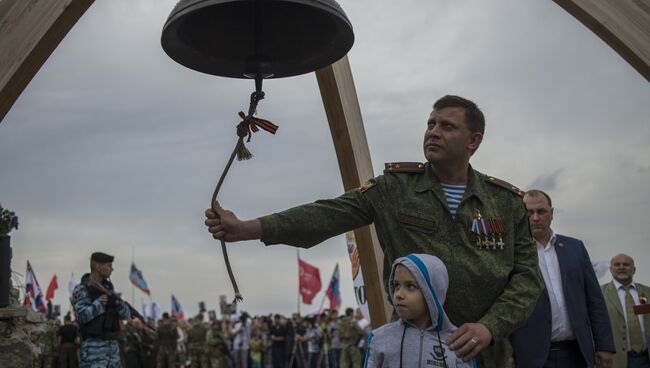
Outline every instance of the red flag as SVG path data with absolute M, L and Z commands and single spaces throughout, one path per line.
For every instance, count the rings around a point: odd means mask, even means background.
M 58 282 L 56 274 L 55 274 L 51 280 L 48 287 L 46 294 L 46 300 L 49 301 L 54 297 L 54 293 L 57 288 L 58 290 Z
M 321 284 L 320 273 L 318 268 L 307 263 L 300 259 L 299 260 L 299 286 L 300 294 L 302 298 L 302 303 L 310 305 L 312 301 L 315 296 L 321 289 Z

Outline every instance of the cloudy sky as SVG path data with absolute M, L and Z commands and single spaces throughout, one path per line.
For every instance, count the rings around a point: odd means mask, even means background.
M 169 310 L 170 293 L 176 294 L 187 312 L 193 313 L 202 299 L 213 309 L 221 293 L 233 297 L 218 243 L 208 235 L 202 220 L 215 184 L 235 143 L 236 112 L 246 108 L 253 82 L 209 76 L 178 66 L 161 50 L 159 34 L 175 0 L 115 0 L 96 2 L 66 37 L 0 124 L 0 203 L 20 214 L 20 229 L 12 233 L 13 269 L 24 276 L 26 260 L 31 262 L 44 289 L 55 272 L 61 286 L 54 301 L 67 311 L 67 283 L 73 271 L 77 278 L 87 270 L 90 252 L 100 250 L 116 256 L 113 279 L 117 289 L 132 297 L 127 273 L 133 256 L 163 310 Z M 650 267 L 642 261 L 649 254 L 650 230 L 650 89 L 648 82 L 594 34 L 551 1 L 465 1 L 409 0 L 396 1 L 340 0 L 354 27 L 356 41 L 349 55 L 376 175 L 381 173 L 385 161 L 422 161 L 421 141 L 432 102 L 445 94 L 459 94 L 477 102 L 488 118 L 485 140 L 471 163 L 481 171 L 504 179 L 523 188 L 545 188 L 555 200 L 554 231 L 584 239 L 593 260 L 607 259 L 621 251 L 637 258 L 637 281 L 650 284 Z M 256 157 L 251 161 L 235 163 L 220 194 L 222 204 L 244 218 L 252 218 L 309 201 L 336 196 L 343 191 L 334 150 L 314 73 L 302 76 L 265 82 L 267 97 L 258 108 L 259 116 L 281 125 L 276 136 L 258 132 L 249 147 Z M 295 249 L 287 246 L 264 247 L 259 241 L 230 245 L 230 255 L 245 301 L 241 307 L 253 313 L 292 312 L 296 310 L 297 270 Z M 341 235 L 300 254 L 307 261 L 320 267 L 324 285 L 337 262 L 342 266 L 343 306 L 354 305 L 345 239 Z M 302 306 L 303 312 L 315 309 L 323 297 L 320 293 L 312 306 Z M 135 291 L 135 303 L 140 304 L 144 294 Z

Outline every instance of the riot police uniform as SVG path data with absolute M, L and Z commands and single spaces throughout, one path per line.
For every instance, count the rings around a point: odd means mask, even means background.
M 79 326 L 81 340 L 80 355 L 80 368 L 86 367 L 90 368 L 99 367 L 117 368 L 121 366 L 119 350 L 119 339 L 120 319 L 130 319 L 130 312 L 126 304 L 118 301 L 115 296 L 110 296 L 107 303 L 103 304 L 99 298 L 103 293 L 90 285 L 90 274 L 85 274 L 80 284 L 75 287 L 71 300 Z M 113 257 L 102 253 L 93 253 L 90 260 L 100 263 L 108 263 L 113 261 Z M 106 279 L 101 281 L 101 286 L 110 291 L 114 290 L 112 283 Z

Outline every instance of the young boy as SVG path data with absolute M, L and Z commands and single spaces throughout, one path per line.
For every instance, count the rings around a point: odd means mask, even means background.
M 448 286 L 448 274 L 444 263 L 437 257 L 425 254 L 412 254 L 396 259 L 393 264 L 389 280 L 389 293 L 396 311 L 399 316 L 399 320 L 385 325 L 373 331 L 368 340 L 369 346 L 366 355 L 364 367 L 402 367 L 406 368 L 443 367 L 451 368 L 462 367 L 476 367 L 476 362 L 465 363 L 449 349 L 446 342 L 449 336 L 457 329 L 448 319 L 442 307 L 445 299 Z

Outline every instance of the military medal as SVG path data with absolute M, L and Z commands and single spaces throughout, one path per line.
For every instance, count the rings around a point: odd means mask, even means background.
M 503 250 L 505 244 L 502 237 L 505 231 L 502 221 L 497 218 L 493 220 L 493 222 L 495 226 L 495 232 L 498 236 L 498 240 L 495 244 L 495 250 L 497 245 L 498 246 L 500 250 Z
M 476 218 L 472 222 L 471 231 L 476 234 L 476 244 L 477 248 L 482 249 L 484 245 L 486 248 L 490 246 L 489 241 L 487 238 L 487 227 L 485 222 L 481 215 L 479 210 L 477 208 L 476 213 Z M 486 236 L 484 240 L 480 237 L 483 235 Z
M 490 235 L 492 232 L 492 228 L 489 217 L 481 220 L 481 224 L 483 228 L 483 235 L 485 239 L 482 244 L 485 244 L 485 249 L 490 249 L 491 246 L 493 250 L 497 248 L 496 247 L 493 240 L 490 240 Z
M 495 238 L 496 229 L 496 219 L 488 218 L 487 220 L 489 228 L 490 238 L 490 246 L 491 244 L 493 250 L 497 249 L 497 242 Z
M 502 221 L 498 218 L 483 218 L 479 210 L 476 210 L 476 218 L 472 220 L 471 232 L 476 233 L 476 247 L 480 249 L 490 249 L 494 250 L 498 249 L 503 250 L 505 244 L 503 240 L 503 235 L 505 231 Z

